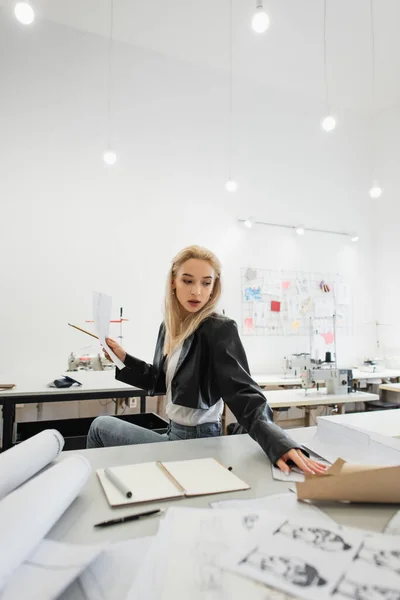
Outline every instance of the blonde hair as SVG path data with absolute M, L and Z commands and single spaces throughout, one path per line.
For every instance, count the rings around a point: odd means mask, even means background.
M 205 320 L 213 313 L 221 295 L 221 266 L 220 262 L 214 253 L 203 247 L 194 245 L 182 249 L 172 261 L 172 265 L 167 278 L 164 312 L 166 331 L 164 347 L 164 354 L 168 354 L 177 346 L 182 344 L 200 325 Z M 182 321 L 179 301 L 173 292 L 172 283 L 175 278 L 180 267 L 184 263 L 190 259 L 195 259 L 207 261 L 214 270 L 215 276 L 212 292 L 212 296 L 202 309 L 193 314 L 190 314 Z

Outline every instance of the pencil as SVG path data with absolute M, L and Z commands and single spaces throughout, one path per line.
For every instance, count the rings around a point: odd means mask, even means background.
M 96 335 L 92 333 L 77 326 L 70 323 L 68 323 L 68 325 L 82 332 L 87 334 L 88 335 L 97 339 L 100 339 Z

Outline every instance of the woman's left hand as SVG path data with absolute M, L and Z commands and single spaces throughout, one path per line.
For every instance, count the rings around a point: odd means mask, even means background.
M 323 474 L 326 470 L 326 465 L 313 460 L 307 457 L 301 450 L 296 449 L 292 449 L 285 453 L 276 463 L 282 472 L 289 474 L 290 472 L 290 468 L 288 464 L 287 466 L 287 461 L 291 460 L 295 465 L 305 473 L 316 474 Z

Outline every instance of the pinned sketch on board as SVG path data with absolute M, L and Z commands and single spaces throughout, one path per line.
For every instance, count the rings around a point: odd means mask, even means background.
M 109 337 L 109 329 L 111 317 L 112 305 L 112 297 L 105 294 L 97 292 L 93 292 L 93 315 L 94 327 L 102 346 L 107 349 L 107 351 L 113 362 L 119 369 L 123 369 L 125 366 L 123 362 L 116 356 L 106 343 L 106 338 Z
M 311 332 L 320 341 L 321 349 L 334 344 L 334 329 L 340 330 L 348 336 L 351 332 L 352 307 L 350 286 L 337 274 L 320 273 L 297 271 L 285 271 L 258 269 L 247 267 L 241 271 L 242 295 L 242 334 L 247 335 L 286 335 L 309 336 Z M 334 314 L 336 320 L 335 327 L 333 322 Z

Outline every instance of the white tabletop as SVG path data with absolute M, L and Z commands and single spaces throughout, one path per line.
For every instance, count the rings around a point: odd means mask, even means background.
M 287 386 L 300 385 L 301 381 L 300 377 L 289 376 L 285 376 L 282 374 L 255 374 L 251 376 L 255 382 L 260 386 L 272 385 L 275 386 Z
M 383 384 L 379 386 L 379 389 L 386 391 L 395 392 L 400 393 L 400 383 L 394 383 L 390 384 Z
M 355 368 L 351 371 L 353 371 L 353 379 L 358 380 L 365 380 L 382 379 L 395 378 L 400 377 L 400 369 L 384 369 L 376 370 L 375 372 L 371 371 L 366 371 L 361 368 Z
M 392 437 L 400 437 L 400 409 L 393 409 L 391 410 L 372 411 L 322 417 L 320 418 L 336 422 L 344 425 L 348 425 L 357 429 Z
M 307 394 L 302 390 L 297 389 L 291 390 L 281 390 L 265 391 L 264 394 L 271 408 L 298 406 L 303 406 L 333 404 L 339 404 L 370 401 L 379 399 L 379 395 L 370 393 L 360 392 L 356 392 L 341 394 L 327 394 L 326 387 L 318 391 L 314 389 L 307 390 Z
M 7 390 L 0 389 L 0 397 L 8 397 L 24 395 L 28 397 L 35 396 L 41 396 L 55 394 L 63 394 L 95 392 L 117 392 L 122 390 L 133 391 L 138 389 L 125 383 L 115 380 L 115 369 L 101 371 L 88 371 L 84 370 L 55 373 L 37 373 L 28 375 L 14 376 L 7 376 L 2 375 L 0 383 L 16 383 L 14 388 Z M 82 386 L 74 386 L 67 388 L 51 388 L 47 387 L 48 383 L 65 375 L 71 377 L 82 383 Z
M 115 541 L 155 534 L 161 517 L 154 517 L 103 529 L 94 529 L 93 525 L 101 521 L 153 508 L 177 506 L 208 507 L 210 502 L 220 500 L 261 497 L 269 494 L 287 492 L 290 484 L 273 480 L 269 461 L 259 446 L 246 434 L 173 442 L 148 444 L 80 451 L 90 462 L 93 472 L 82 492 L 48 534 L 49 539 L 68 541 L 78 543 L 91 543 L 107 541 Z M 130 507 L 110 508 L 94 471 L 99 468 L 158 460 L 165 461 L 199 458 L 213 457 L 226 466 L 232 466 L 233 472 L 249 484 L 251 489 L 243 491 L 143 504 L 141 509 Z M 340 524 L 367 528 L 379 532 L 398 509 L 394 506 L 333 504 L 324 506 L 323 510 Z M 291 435 L 299 444 L 306 443 L 314 436 L 316 427 L 289 431 Z M 57 460 L 62 460 L 73 452 L 63 452 Z

